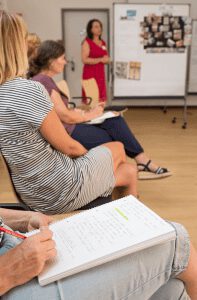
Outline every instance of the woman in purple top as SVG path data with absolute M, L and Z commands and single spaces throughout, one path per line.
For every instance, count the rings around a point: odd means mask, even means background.
M 96 107 L 86 112 L 80 109 L 68 109 L 68 99 L 61 93 L 52 77 L 62 72 L 66 63 L 64 46 L 58 42 L 49 40 L 42 43 L 38 49 L 37 55 L 31 64 L 28 76 L 44 85 L 48 92 L 54 104 L 56 111 L 69 134 L 76 140 L 89 150 L 105 143 L 113 141 L 120 141 L 124 146 L 126 154 L 131 158 L 135 159 L 141 176 L 138 177 L 141 179 L 153 179 L 166 177 L 172 174 L 165 168 L 161 168 L 150 160 L 146 155 L 142 147 L 133 134 L 122 117 L 120 116 L 105 120 L 102 124 L 93 125 L 83 124 L 86 122 L 102 115 L 103 113 L 103 107 L 101 103 Z
M 47 91 L 48 91 L 49 95 L 52 95 L 53 91 L 54 91 L 60 94 L 63 102 L 66 107 L 68 106 L 68 98 L 60 91 L 52 78 L 52 77 L 47 76 L 41 73 L 31 78 L 34 80 L 39 82 L 43 84 Z M 75 127 L 75 124 L 71 124 L 63 122 L 62 122 L 65 128 L 70 135 L 72 135 L 72 133 Z

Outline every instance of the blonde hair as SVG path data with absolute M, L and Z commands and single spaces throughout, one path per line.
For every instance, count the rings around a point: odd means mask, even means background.
M 24 77 L 28 68 L 27 49 L 26 39 L 27 37 L 27 29 L 25 24 L 22 18 L 18 15 L 14 14 L 10 14 L 4 11 L 0 11 L 0 85 L 6 82 L 6 81 L 14 79 L 16 77 Z
M 35 57 L 37 52 L 37 50 L 41 43 L 41 41 L 39 37 L 36 33 L 29 33 L 27 37 L 28 52 L 27 55 L 29 60 Z

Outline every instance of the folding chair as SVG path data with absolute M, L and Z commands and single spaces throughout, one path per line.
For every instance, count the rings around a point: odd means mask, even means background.
M 8 186 L 11 195 L 11 199 L 9 203 L 0 202 L 0 207 L 3 208 L 8 208 L 20 210 L 30 210 L 28 206 L 24 204 L 16 192 L 16 191 L 13 184 L 9 171 L 9 169 L 5 160 L 1 152 L 0 153 L 0 157 L 2 164 L 2 166 L 4 170 L 4 174 L 6 183 L 6 186 Z
M 92 98 L 91 107 L 95 107 L 99 102 L 99 91 L 97 83 L 94 77 L 86 80 L 82 80 L 82 86 L 84 90 L 86 96 Z M 121 115 L 126 111 L 129 109 L 125 106 L 119 106 L 109 105 L 104 108 L 104 111 L 117 111 L 121 113 Z
M 61 92 L 62 93 L 66 96 L 67 96 L 68 100 L 68 104 L 73 106 L 74 108 L 77 107 L 84 107 L 82 108 L 87 109 L 90 105 L 92 101 L 92 98 L 90 97 L 86 97 L 86 104 L 82 103 L 82 100 L 85 98 L 81 96 L 71 97 L 69 88 L 67 82 L 64 80 L 62 80 L 56 83 L 56 84 Z

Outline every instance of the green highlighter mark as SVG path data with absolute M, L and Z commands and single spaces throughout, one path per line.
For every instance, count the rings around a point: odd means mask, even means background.
M 128 218 L 120 209 L 116 208 L 115 209 L 124 219 L 128 221 Z

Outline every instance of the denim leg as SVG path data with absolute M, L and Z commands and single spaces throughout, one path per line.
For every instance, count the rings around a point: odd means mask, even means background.
M 155 300 L 165 300 L 165 293 L 162 292 L 162 286 L 165 292 L 166 286 L 172 286 L 171 280 L 186 268 L 188 264 L 189 254 L 189 246 L 188 235 L 186 231 L 182 226 L 175 224 L 177 235 L 176 241 L 170 241 L 147 249 L 124 257 L 69 277 L 44 287 L 40 287 L 35 279 L 31 281 L 23 286 L 14 289 L 1 298 L 4 300 L 27 300 L 25 299 L 34 300 L 53 300 L 57 299 L 77 300 L 147 300 L 156 295 L 156 292 L 161 293 L 161 298 L 151 298 Z M 170 290 L 171 292 L 169 300 L 177 300 L 176 295 L 180 294 L 181 289 L 185 293 L 182 283 L 174 284 Z M 181 300 L 190 299 L 182 297 Z
M 4 254 L 9 250 L 15 247 L 23 241 L 21 239 L 8 234 L 4 233 L 3 238 L 1 242 L 0 249 L 0 256 Z M 9 227 L 6 228 L 10 229 Z
M 153 295 L 149 300 L 190 300 L 190 298 L 187 293 L 183 282 L 181 280 L 172 278 Z

